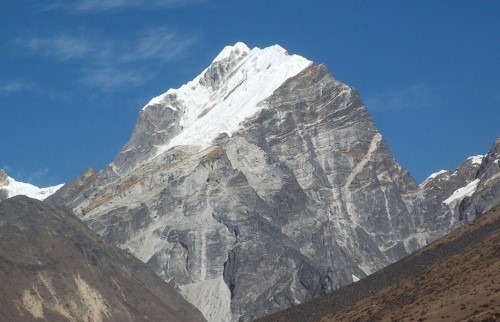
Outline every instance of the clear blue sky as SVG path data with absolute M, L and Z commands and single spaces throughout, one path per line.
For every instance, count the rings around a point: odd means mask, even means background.
M 73 1 L 3 0 L 0 4 L 0 165 L 17 179 L 45 186 L 73 179 L 89 165 L 101 170 L 128 140 L 139 111 L 150 98 L 190 80 L 205 68 L 223 47 L 241 40 L 251 47 L 263 47 L 278 43 L 290 52 L 327 65 L 334 76 L 358 90 L 397 160 L 419 181 L 438 170 L 456 168 L 467 156 L 485 153 L 500 133 L 500 0 L 445 1 L 363 1 L 261 0 L 239 1 L 193 0 L 77 0 Z

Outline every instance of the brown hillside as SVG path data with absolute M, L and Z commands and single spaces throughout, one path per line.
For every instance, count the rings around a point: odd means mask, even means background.
M 143 263 L 128 253 L 104 243 L 73 215 L 67 211 L 24 196 L 18 196 L 0 202 L 0 321 L 160 321 L 205 321 L 201 313 Z

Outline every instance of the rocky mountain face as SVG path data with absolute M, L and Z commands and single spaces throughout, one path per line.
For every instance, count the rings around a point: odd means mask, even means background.
M 77 218 L 65 209 L 48 206 L 43 202 L 23 196 L 16 196 L 0 203 L 0 277 L 2 281 L 0 285 L 0 320 L 5 321 L 173 321 L 204 321 L 203 316 L 176 291 L 155 274 L 149 267 L 124 251 L 103 242 L 94 234 Z
M 427 191 L 443 202 L 453 195 L 454 192 L 458 189 L 466 186 L 476 179 L 477 172 L 482 163 L 483 158 L 482 154 L 477 156 L 470 157 L 455 170 L 442 170 L 429 176 L 424 182 L 420 184 L 420 187 Z M 451 199 L 446 203 L 451 203 L 452 199 Z
M 42 200 L 46 198 L 54 193 L 64 185 L 62 184 L 58 185 L 49 187 L 41 188 L 28 183 L 20 182 L 8 176 L 6 172 L 2 169 L 0 169 L 0 201 L 19 195 L 25 195 L 35 199 Z
M 81 202 L 85 197 L 84 191 L 90 188 L 92 184 L 96 181 L 100 174 L 93 168 L 89 167 L 75 180 L 67 183 L 58 190 L 56 194 L 51 195 L 50 198 L 47 198 L 47 202 L 53 204 L 64 204 L 67 199 L 78 197 L 82 199 L 73 199 L 74 204 Z
M 141 111 L 131 138 L 112 163 L 100 173 L 90 170 L 49 198 L 48 202 L 67 206 L 107 242 L 128 250 L 155 270 L 157 274 L 174 286 L 211 321 L 249 320 L 309 300 L 366 276 L 441 236 L 459 223 L 458 214 L 443 201 L 448 191 L 436 198 L 437 182 L 420 188 L 407 171 L 395 162 L 382 136 L 376 129 L 357 91 L 334 79 L 325 66 L 313 63 L 299 56 L 289 54 L 279 46 L 251 49 L 240 43 L 223 50 L 206 70 L 190 82 L 178 89 L 172 89 L 153 99 Z
M 258 322 L 268 322 L 359 321 L 416 321 L 420 320 L 437 321 L 496 321 L 500 316 L 500 225 L 500 205 L 499 205 L 429 245 L 359 281 L 321 297 L 286 310 L 258 319 Z
M 454 214 L 453 219 L 458 220 L 456 224 L 460 224 L 461 222 L 471 220 L 500 203 L 500 136 L 495 141 L 489 152 L 485 155 L 470 157 L 454 171 L 447 171 L 443 170 L 431 176 L 420 185 L 423 190 L 434 198 L 444 203 L 449 206 Z
M 481 165 L 476 174 L 476 180 L 478 180 L 476 188 L 472 194 L 467 194 L 459 205 L 458 213 L 461 220 L 470 220 L 477 217 L 484 212 L 490 209 L 495 205 L 500 203 L 500 137 L 497 137 L 491 149 L 484 157 Z
M 8 177 L 5 171 L 1 169 L 0 170 L 0 201 L 4 200 L 8 198 L 8 191 L 2 187 L 7 185 L 8 183 Z

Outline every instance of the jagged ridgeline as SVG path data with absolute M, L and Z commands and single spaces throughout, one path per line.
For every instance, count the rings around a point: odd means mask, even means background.
M 115 159 L 100 174 L 90 169 L 49 198 L 50 202 L 67 206 L 108 242 L 128 250 L 148 264 L 165 280 L 175 287 L 211 321 L 249 320 L 306 301 L 363 277 L 408 254 L 460 224 L 459 206 L 453 208 L 425 187 L 420 187 L 405 169 L 395 162 L 382 136 L 377 130 L 356 90 L 334 79 L 326 67 L 287 52 L 279 46 L 249 49 L 242 42 L 224 49 L 200 75 L 178 89 L 172 89 L 150 101 L 141 111 L 131 138 Z M 460 197 L 469 199 L 473 192 Z

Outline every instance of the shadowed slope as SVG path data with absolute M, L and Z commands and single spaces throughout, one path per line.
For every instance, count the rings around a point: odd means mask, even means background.
M 149 268 L 131 255 L 123 251 L 105 244 L 72 214 L 63 209 L 49 206 L 39 201 L 23 196 L 19 196 L 0 202 L 0 285 L 0 321 L 7 321 L 104 321 L 203 321 L 201 314 Z

